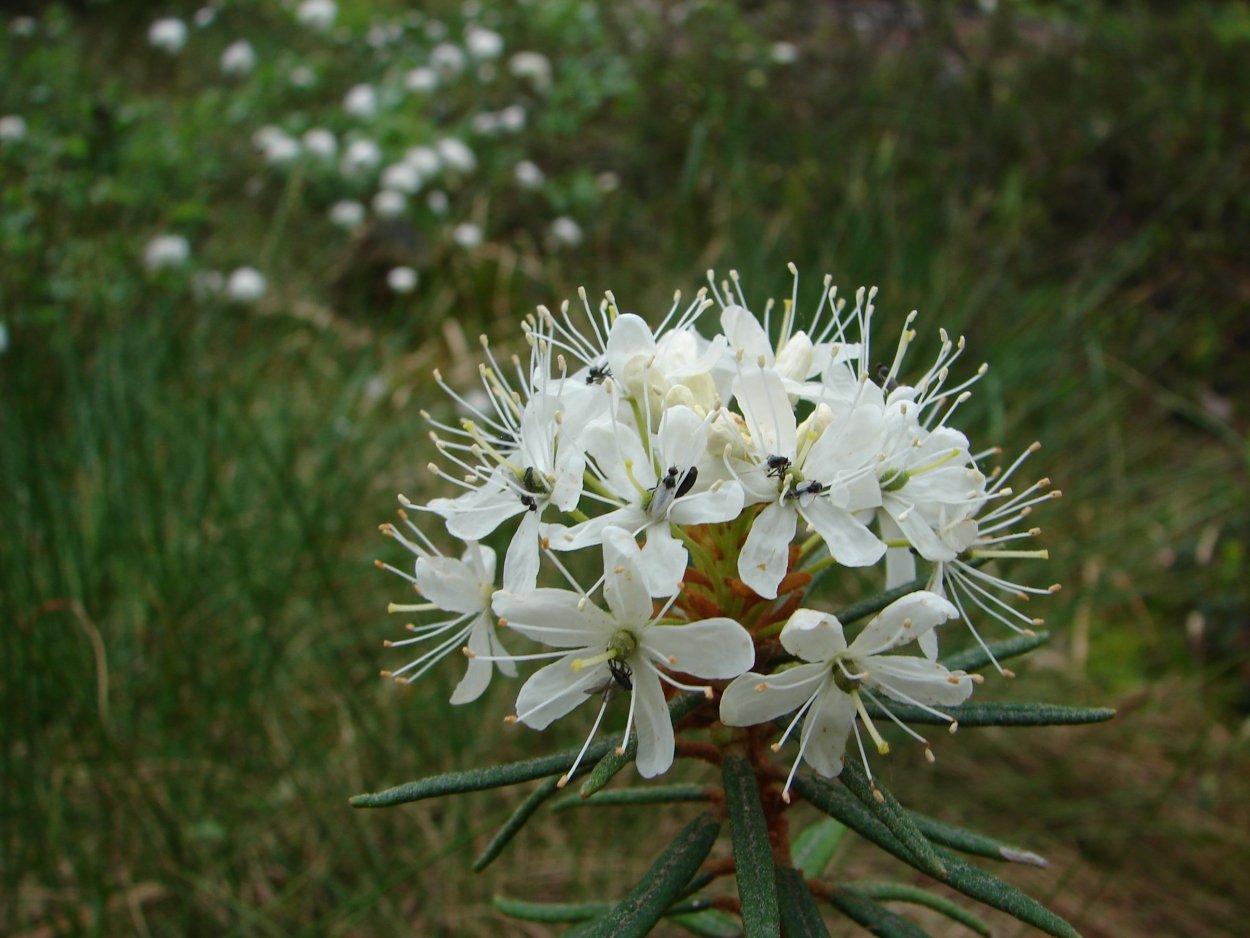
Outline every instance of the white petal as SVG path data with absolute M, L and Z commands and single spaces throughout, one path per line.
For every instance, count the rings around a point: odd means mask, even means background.
M 952 548 L 942 542 L 923 515 L 919 507 L 891 493 L 883 496 L 883 508 L 898 526 L 910 544 L 926 559 L 936 561 L 947 561 L 955 559 L 956 553 Z
M 828 667 L 822 663 L 800 665 L 769 676 L 751 672 L 745 673 L 729 684 L 721 696 L 720 719 L 724 724 L 734 726 L 749 726 L 764 723 L 796 710 L 806 702 L 824 681 L 828 673 Z
M 499 483 L 487 482 L 477 489 L 453 499 L 439 498 L 430 500 L 428 508 L 445 519 L 448 531 L 455 537 L 465 540 L 477 540 L 488 536 L 504 521 L 526 508 L 515 494 Z
M 792 508 L 774 502 L 766 506 L 755 519 L 739 556 L 738 573 L 743 582 L 763 598 L 771 599 L 777 597 L 777 588 L 789 566 L 789 547 L 797 525 L 797 514 Z
M 725 679 L 737 677 L 753 665 L 755 654 L 753 640 L 745 628 L 732 619 L 721 617 L 696 621 L 679 625 L 655 625 L 646 629 L 642 637 L 642 646 L 659 657 L 669 671 L 687 673 L 703 679 Z
M 951 706 L 962 703 L 971 695 L 974 686 L 971 678 L 962 672 L 952 673 L 936 662 L 921 658 L 898 655 L 884 655 L 873 657 L 864 663 L 870 676 L 864 682 L 890 696 L 905 702 L 907 697 L 926 705 Z
M 688 552 L 682 543 L 672 536 L 667 522 L 651 524 L 646 529 L 646 544 L 637 556 L 637 565 L 642 573 L 650 596 L 661 597 L 671 596 L 679 590 L 689 561 Z
M 580 594 L 560 589 L 539 588 L 525 593 L 513 593 L 503 590 L 495 592 L 493 598 L 493 612 L 519 633 L 553 647 L 587 647 L 606 643 L 617 627 L 613 618 L 589 601 L 580 608 L 583 598 Z
M 606 355 L 612 374 L 620 381 L 626 373 L 630 360 L 639 355 L 654 355 L 656 348 L 655 339 L 649 326 L 637 315 L 626 313 L 618 316 L 612 325 L 606 343 Z
M 766 366 L 772 366 L 774 362 L 774 353 L 768 336 L 754 314 L 736 303 L 725 307 L 721 315 L 721 329 L 736 353 L 741 350 L 744 354 L 743 361 L 750 365 L 756 365 L 761 356 Z
M 535 588 L 540 564 L 539 543 L 538 539 L 539 515 L 538 511 L 526 511 L 511 540 L 505 558 L 503 576 L 503 588 L 513 592 L 526 592 Z
M 644 575 L 640 568 L 638 559 L 640 552 L 632 534 L 622 528 L 608 527 L 603 535 L 604 577 L 603 593 L 617 627 L 628 626 L 641 626 L 650 620 L 652 612 L 651 595 Z
M 636 530 L 646 524 L 647 518 L 642 509 L 632 504 L 572 526 L 544 525 L 542 533 L 548 540 L 551 549 L 560 551 L 577 549 L 602 544 L 604 532 L 609 527 L 625 528 L 630 531 Z
M 723 482 L 717 490 L 688 494 L 676 500 L 669 512 L 669 518 L 677 524 L 685 526 L 734 520 L 741 512 L 744 502 L 744 493 L 741 485 L 737 481 Z
M 820 697 L 806 716 L 800 739 L 804 761 L 821 774 L 830 777 L 838 775 L 842 768 L 847 741 L 855 715 L 854 703 L 851 697 L 836 687 L 830 677 Z
M 858 660 L 887 651 L 907 642 L 918 639 L 921 634 L 948 620 L 959 617 L 958 610 L 947 600 L 929 591 L 917 591 L 896 600 L 875 616 L 849 646 L 849 653 Z
M 877 562 L 885 553 L 886 545 L 848 511 L 834 506 L 827 498 L 817 498 L 801 508 L 803 516 L 821 536 L 835 560 L 846 566 L 855 567 L 869 566 Z
M 415 563 L 415 573 L 418 589 L 425 598 L 443 610 L 459 613 L 475 613 L 485 608 L 485 599 L 481 584 L 472 568 L 462 561 L 440 556 L 422 556 Z
M 604 683 L 610 676 L 607 665 L 602 664 L 574 671 L 572 665 L 573 660 L 586 656 L 590 650 L 583 649 L 565 656 L 539 670 L 526 681 L 519 692 L 516 704 L 517 713 L 523 723 L 535 729 L 543 730 L 552 722 L 567 714 L 589 698 L 588 691 Z
M 779 455 L 793 460 L 796 454 L 796 422 L 793 409 L 779 376 L 771 371 L 752 368 L 740 374 L 734 386 L 734 393 L 752 436 L 752 442 L 759 452 L 768 455 Z
M 675 466 L 684 473 L 686 469 L 697 464 L 703 456 L 707 446 L 708 429 L 706 422 L 687 406 L 675 406 L 667 409 L 663 415 L 658 433 L 658 446 L 662 467 Z
M 652 667 L 642 665 L 634 670 L 633 691 L 636 707 L 634 727 L 638 742 L 636 768 L 641 776 L 648 778 L 664 773 L 672 765 L 674 754 L 674 734 L 669 713 L 659 678 Z
M 795 611 L 780 634 L 780 642 L 788 652 L 810 662 L 827 662 L 847 648 L 843 630 L 840 622 L 834 615 L 811 609 L 802 608 Z
M 566 442 L 561 445 L 555 469 L 556 480 L 551 493 L 551 501 L 562 511 L 570 511 L 576 507 L 581 497 L 586 463 L 584 455 Z
M 494 668 L 494 663 L 469 657 L 466 673 L 455 689 L 450 701 L 454 706 L 474 701 L 484 692 L 489 684 Z M 479 623 L 475 623 L 469 634 L 467 645 L 474 654 L 490 656 L 495 653 L 491 642 L 490 622 L 486 621 L 486 629 L 481 628 Z

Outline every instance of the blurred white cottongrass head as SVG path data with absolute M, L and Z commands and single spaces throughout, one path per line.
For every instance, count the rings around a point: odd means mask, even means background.
M 463 174 L 473 173 L 477 165 L 477 160 L 472 150 L 463 141 L 453 137 L 447 137 L 438 141 L 436 147 L 438 154 L 443 165 L 451 171 Z
M 388 271 L 387 280 L 388 287 L 397 294 L 404 294 L 411 293 L 416 287 L 418 280 L 418 274 L 413 268 L 406 266 L 399 266 Z
M 343 174 L 350 177 L 358 176 L 379 166 L 382 156 L 380 148 L 372 139 L 359 139 L 351 142 L 347 147 L 342 158 L 341 167 Z
M 222 53 L 220 60 L 220 68 L 224 74 L 234 76 L 246 76 L 253 71 L 257 63 L 257 56 L 251 43 L 243 38 L 229 45 Z
M 504 49 L 504 39 L 499 33 L 486 28 L 471 24 L 465 30 L 465 45 L 470 56 L 479 61 L 496 59 L 501 55 Z
M 549 230 L 551 241 L 558 247 L 574 247 L 580 245 L 585 237 L 580 225 L 573 218 L 566 216 L 561 216 L 552 221 Z
M 409 70 L 404 77 L 404 85 L 407 90 L 418 93 L 429 93 L 436 89 L 439 83 L 438 73 L 433 68 L 422 66 Z
M 522 51 L 514 54 L 509 60 L 508 67 L 511 74 L 515 77 L 529 81 L 535 90 L 543 92 L 549 89 L 552 83 L 552 68 L 549 59 L 541 53 L 533 51 Z
M 452 77 L 463 71 L 466 64 L 466 55 L 460 47 L 452 43 L 443 42 L 437 45 L 430 51 L 429 62 L 430 67 L 440 75 L 446 77 Z
M 304 133 L 301 139 L 304 149 L 311 155 L 318 158 L 327 160 L 331 159 L 336 155 L 338 147 L 336 138 L 332 131 L 321 127 L 314 127 Z
M 381 184 L 384 188 L 391 189 L 408 194 L 415 194 L 420 190 L 422 183 L 421 173 L 410 163 L 405 161 L 387 165 L 381 176 Z
M 263 297 L 267 289 L 267 282 L 265 277 L 257 270 L 249 266 L 243 266 L 232 271 L 225 284 L 225 292 L 228 298 L 235 302 L 245 304 L 252 303 Z
M 24 118 L 18 115 L 5 115 L 0 118 L 0 142 L 7 143 L 14 143 L 23 140 L 27 133 L 27 124 Z
M 182 266 L 189 258 L 189 244 L 184 237 L 174 234 L 163 234 L 152 239 L 145 245 L 143 253 L 143 262 L 146 269 L 153 272 L 164 269 Z
M 472 249 L 481 245 L 484 236 L 481 227 L 473 223 L 465 222 L 455 226 L 452 231 L 452 239 L 459 246 L 466 249 Z
M 540 188 L 545 183 L 545 173 L 533 162 L 526 159 L 516 164 L 513 171 L 514 177 L 521 188 L 531 190 Z
M 376 90 L 371 84 L 363 83 L 352 87 L 344 97 L 343 106 L 345 112 L 352 116 L 365 120 L 371 119 L 377 114 L 378 106 L 378 99 Z
M 404 193 L 390 189 L 382 189 L 373 196 L 372 204 L 374 213 L 382 218 L 392 218 L 397 217 L 405 213 L 407 209 L 407 197 Z
M 329 212 L 330 221 L 337 226 L 349 229 L 354 228 L 363 223 L 366 213 L 364 205 L 358 201 L 352 200 L 341 200 L 332 205 Z
M 188 32 L 186 24 L 180 19 L 170 17 L 157 20 L 151 24 L 148 34 L 149 44 L 154 47 L 170 54 L 177 54 L 182 50 L 186 43 Z
M 308 28 L 319 31 L 328 30 L 333 24 L 337 16 L 338 9 L 336 3 L 331 0 L 304 0 L 297 9 L 296 14 L 297 22 Z

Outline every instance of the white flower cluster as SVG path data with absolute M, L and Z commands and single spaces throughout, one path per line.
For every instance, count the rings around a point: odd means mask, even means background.
M 874 293 L 862 290 L 846 305 L 826 276 L 818 308 L 800 325 L 797 270 L 794 281 L 791 298 L 752 313 L 734 274 L 718 287 L 715 279 L 684 307 L 679 294 L 658 328 L 619 308 L 611 292 L 595 310 L 581 292 L 587 327 L 576 326 L 566 303 L 556 314 L 542 307 L 525 325 L 530 355 L 501 364 L 484 338 L 480 393 L 460 395 L 435 375 L 462 415 L 452 423 L 422 412 L 444 465 L 429 468 L 460 493 L 417 504 L 404 499 L 403 526 L 382 528 L 416 554 L 413 574 L 379 563 L 409 581 L 425 601 L 390 607 L 395 612 L 446 612 L 451 618 L 410 627 L 413 637 L 387 645 L 423 644 L 423 654 L 386 676 L 412 681 L 452 651 L 463 650 L 469 667 L 451 702 L 474 701 L 485 689 L 495 668 L 512 677 L 519 662 L 554 659 L 524 681 L 512 719 L 541 730 L 591 697 L 602 698 L 592 738 L 612 698 L 630 693 L 624 740 L 637 733 L 639 773 L 649 777 L 666 771 L 674 759 L 674 736 L 665 702 L 665 687 L 720 696 L 720 721 L 729 726 L 753 726 L 795 713 L 780 742 L 802 721 L 797 758 L 827 776 L 839 773 L 848 739 L 864 726 L 879 752 L 888 749 L 869 712 L 890 712 L 886 699 L 935 713 L 966 700 L 978 678 L 938 664 L 937 627 L 977 608 L 1020 632 L 1036 624 L 1001 597 L 1048 592 L 1011 583 L 983 568 L 992 558 L 1046 555 L 1002 546 L 1038 532 L 1016 530 L 1037 502 L 1054 496 L 1044 480 L 1015 494 L 1005 483 L 1022 460 L 989 478 L 965 436 L 949 422 L 985 368 L 958 384 L 949 369 L 965 348 L 942 333 L 937 357 L 913 382 L 903 379 L 906 352 L 916 336 L 910 316 L 887 364 L 875 367 L 871 339 Z M 830 568 L 883 566 L 886 589 L 915 581 L 918 561 L 931 565 L 926 585 L 881 609 L 849 643 L 838 617 L 806 606 L 808 584 Z M 430 518 L 465 545 L 458 559 L 441 553 L 415 522 L 413 511 Z M 513 655 L 503 645 L 510 633 L 555 649 Z M 495 552 L 482 542 L 499 538 L 508 542 L 498 577 Z M 721 329 L 709 339 L 696 328 L 716 311 Z M 572 571 L 587 568 L 587 554 L 596 582 L 584 588 Z M 914 641 L 920 654 L 890 653 Z

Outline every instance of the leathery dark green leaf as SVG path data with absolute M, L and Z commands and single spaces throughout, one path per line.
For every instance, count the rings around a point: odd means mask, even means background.
M 941 713 L 955 719 L 960 727 L 997 726 L 1030 726 L 1075 725 L 1103 722 L 1115 718 L 1116 712 L 1113 708 L 1093 708 L 1037 703 L 974 703 L 941 708 Z M 936 725 L 946 725 L 950 722 L 942 716 L 916 706 L 892 702 L 888 705 L 891 713 L 905 723 Z M 879 702 L 864 699 L 865 706 L 871 716 L 881 719 L 890 719 Z
M 847 826 L 832 818 L 824 818 L 816 821 L 805 828 L 792 840 L 791 855 L 796 868 L 808 879 L 817 878 L 823 873 L 846 834 Z
M 651 785 L 637 787 L 613 789 L 598 792 L 586 798 L 575 793 L 562 797 L 552 804 L 552 811 L 556 812 L 578 807 L 596 807 L 641 805 L 706 801 L 711 799 L 712 793 L 706 786 L 689 784 Z
M 617 752 L 615 748 L 600 758 L 579 790 L 582 797 L 587 798 L 605 787 L 618 772 L 635 760 L 637 751 L 637 738 L 632 736 L 621 751 Z M 707 701 L 702 694 L 684 694 L 674 698 L 669 703 L 670 718 L 674 723 L 682 717 L 692 712 Z
M 557 791 L 560 777 L 552 776 L 546 779 L 525 798 L 474 862 L 473 866 L 474 872 L 480 872 L 502 853 L 506 847 L 534 813 Z
M 1048 862 L 1038 854 L 1002 842 L 995 839 L 913 811 L 907 813 L 929 841 L 962 852 L 994 859 L 1027 864 L 1040 867 L 1048 867 Z
M 888 790 L 872 782 L 857 763 L 849 759 L 843 767 L 839 779 L 856 798 L 903 843 L 914 858 L 919 869 L 943 881 L 946 877 L 946 870 L 933 846 L 925 837 L 912 819 Z
M 840 887 L 829 898 L 831 904 L 843 914 L 880 938 L 930 938 L 927 932 L 906 918 L 891 911 L 866 894 L 853 889 Z
M 686 885 L 706 858 L 720 832 L 721 823 L 709 813 L 702 813 L 682 829 L 629 894 L 585 933 L 594 938 L 643 938 L 683 892 Z
M 822 917 L 801 873 L 794 869 L 778 867 L 776 871 L 777 891 L 782 929 L 787 938 L 828 938 L 829 934 Z
M 933 909 L 983 936 L 990 936 L 989 926 L 979 917 L 955 903 L 943 897 L 919 887 L 896 883 L 857 882 L 840 885 L 839 889 L 845 889 L 868 897 L 877 901 L 894 901 L 920 905 Z
M 779 938 L 779 917 L 773 859 L 767 824 L 762 808 L 757 778 L 749 760 L 739 755 L 726 755 L 722 761 L 722 775 L 733 843 L 736 875 L 741 906 L 744 938 Z
M 1050 639 L 1050 632 L 1043 630 L 1030 635 L 1022 635 L 992 643 L 984 647 L 977 645 L 941 659 L 941 663 L 950 670 L 973 671 L 991 664 L 993 660 L 1003 661 L 1029 652 L 1045 644 Z

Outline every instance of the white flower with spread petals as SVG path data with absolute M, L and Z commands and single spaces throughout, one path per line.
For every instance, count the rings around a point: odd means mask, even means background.
M 800 427 L 782 379 L 775 371 L 755 368 L 742 372 L 734 385 L 734 396 L 741 410 L 750 436 L 750 469 L 739 474 L 752 501 L 769 500 L 753 523 L 738 560 L 739 577 L 760 596 L 773 599 L 789 566 L 789 548 L 800 516 L 820 534 L 835 561 L 843 565 L 858 567 L 874 564 L 887 548 L 853 513 L 874 506 L 876 487 L 863 488 L 881 437 L 881 411 L 869 395 L 836 409 L 822 403 Z
M 508 677 L 516 677 L 516 669 L 499 637 L 491 606 L 495 580 L 496 558 L 494 550 L 470 541 L 460 559 L 443 556 L 402 511 L 406 527 L 418 539 L 412 542 L 391 524 L 382 525 L 383 533 L 399 542 L 416 556 L 414 574 L 410 575 L 392 566 L 379 562 L 379 566 L 407 580 L 428 602 L 413 604 L 390 604 L 387 611 L 409 613 L 441 610 L 455 614 L 452 619 L 407 627 L 413 638 L 384 642 L 387 648 L 434 642 L 433 646 L 417 658 L 397 670 L 382 673 L 401 683 L 413 683 L 452 651 L 467 649 L 468 667 L 449 701 L 454 705 L 468 703 L 480 697 L 489 684 L 495 665 Z
M 731 683 L 721 697 L 720 719 L 730 726 L 750 726 L 770 721 L 788 713 L 798 711 L 774 748 L 780 748 L 802 718 L 799 749 L 786 784 L 786 795 L 800 760 L 829 778 L 841 772 L 848 738 L 853 731 L 862 754 L 863 748 L 855 718 L 857 713 L 882 755 L 889 751 L 865 710 L 863 697 L 884 707 L 875 693 L 927 710 L 955 724 L 954 719 L 932 708 L 961 704 L 972 693 L 974 677 L 920 657 L 883 654 L 920 637 L 959 613 L 951 603 L 931 592 L 921 591 L 904 596 L 881 611 L 848 646 L 838 618 L 809 608 L 797 610 L 779 635 L 784 650 L 805 662 L 764 675 L 749 671 Z M 904 726 L 908 733 L 926 744 L 926 756 L 932 758 L 925 739 Z
M 644 778 L 662 774 L 671 766 L 674 755 L 674 735 L 661 683 L 684 690 L 710 692 L 711 688 L 692 687 L 672 676 L 673 672 L 707 680 L 735 678 L 754 663 L 752 636 L 740 625 L 727 617 L 669 624 L 653 614 L 651 595 L 638 564 L 638 548 L 627 530 L 613 529 L 605 532 L 603 593 L 607 610 L 588 602 L 582 593 L 556 589 L 541 589 L 520 593 L 501 591 L 494 596 L 494 611 L 509 628 L 552 647 L 568 650 L 551 655 L 559 659 L 530 676 L 518 694 L 516 720 L 540 731 L 593 696 L 602 693 L 604 700 L 582 753 L 588 748 L 614 691 L 630 691 L 630 703 L 623 740 L 635 729 L 638 743 L 637 769 Z M 574 775 L 580 756 L 562 781 Z
M 672 533 L 671 525 L 685 526 L 730 521 L 742 513 L 743 488 L 735 481 L 698 484 L 698 465 L 705 459 L 708 433 L 706 421 L 686 406 L 673 406 L 664 412 L 657 432 L 645 431 L 649 441 L 644 443 L 632 422 L 602 421 L 589 425 L 581 436 L 583 446 L 592 457 L 604 500 L 618 505 L 607 513 L 568 528 L 548 524 L 543 532 L 553 550 L 573 550 L 601 543 L 606 530 L 620 527 L 647 541 L 637 560 L 652 596 L 670 596 L 679 591 L 688 561 L 687 550 Z

